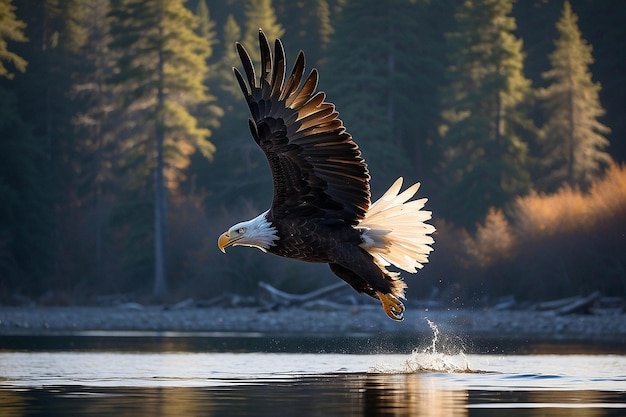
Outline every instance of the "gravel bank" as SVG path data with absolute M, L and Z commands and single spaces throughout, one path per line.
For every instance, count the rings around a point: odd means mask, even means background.
M 596 315 L 555 315 L 549 312 L 509 310 L 505 311 L 447 310 L 431 310 L 408 308 L 403 322 L 398 323 L 388 319 L 378 306 L 363 306 L 352 309 L 337 309 L 328 311 L 297 308 L 285 308 L 278 311 L 260 312 L 254 308 L 201 308 L 193 307 L 172 309 L 134 304 L 127 304 L 115 307 L 0 307 L 0 335 L 23 334 L 43 335 L 52 333 L 94 330 L 138 331 L 239 332 L 336 334 L 363 333 L 432 334 L 426 319 L 436 323 L 442 334 L 452 334 L 463 336 L 492 337 L 515 340 L 529 339 L 547 341 L 576 341 L 622 343 L 626 346 L 626 314 Z

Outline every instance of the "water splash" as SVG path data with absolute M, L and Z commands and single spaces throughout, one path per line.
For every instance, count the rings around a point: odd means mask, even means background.
M 440 331 L 437 325 L 426 317 L 424 318 L 433 333 L 433 337 L 430 345 L 421 351 L 416 348 L 405 362 L 405 372 L 409 373 L 426 372 L 460 373 L 471 372 L 468 360 L 462 349 L 454 346 L 443 346 L 439 348 L 448 351 L 458 350 L 458 354 L 448 354 L 438 351 L 438 347 Z
M 457 346 L 437 346 L 441 343 L 439 339 L 440 333 L 438 326 L 433 322 L 425 317 L 425 319 L 433 334 L 431 342 L 426 348 L 416 348 L 405 361 L 403 369 L 393 369 L 387 366 L 379 366 L 372 369 L 373 372 L 388 373 L 471 373 L 477 372 L 470 369 L 468 359 L 461 348 Z M 443 351 L 451 352 L 459 351 L 455 354 L 444 353 Z
M 455 355 L 450 355 L 442 353 L 428 353 L 415 351 L 406 359 L 404 373 L 411 373 L 433 372 L 440 373 L 470 373 L 474 372 L 469 367 L 468 359 L 462 351 Z
M 430 349 L 431 349 L 431 353 L 435 354 L 436 352 L 436 346 L 439 334 L 439 330 L 436 324 L 430 320 L 426 317 L 424 317 L 433 333 L 433 337 L 432 342 Z

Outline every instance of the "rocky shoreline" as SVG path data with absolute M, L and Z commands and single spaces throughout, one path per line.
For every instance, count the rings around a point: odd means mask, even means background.
M 433 334 L 428 321 L 435 323 L 442 335 L 453 334 L 465 337 L 488 337 L 506 340 L 569 341 L 620 344 L 626 345 L 626 313 L 557 315 L 552 312 L 529 310 L 488 310 L 407 308 L 404 321 L 396 323 L 385 316 L 378 306 L 369 305 L 340 309 L 286 307 L 273 311 L 261 311 L 257 308 L 249 307 L 232 308 L 184 306 L 175 308 L 159 306 L 147 306 L 131 303 L 112 307 L 0 307 L 0 335 L 43 335 L 84 331 L 219 332 L 231 333 L 254 332 L 273 334 L 332 334 L 337 336 L 355 334 L 387 334 L 406 335 Z

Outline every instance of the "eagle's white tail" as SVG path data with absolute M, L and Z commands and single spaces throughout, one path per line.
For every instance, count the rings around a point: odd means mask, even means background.
M 427 200 L 426 198 L 409 201 L 419 189 L 421 183 L 417 183 L 399 194 L 403 180 L 400 176 L 381 198 L 372 204 L 357 228 L 363 231 L 362 235 L 364 241 L 361 245 L 366 251 L 372 255 L 377 265 L 392 277 L 398 277 L 397 273 L 387 271 L 385 267 L 391 264 L 408 272 L 415 273 L 427 262 L 429 253 L 433 250 L 431 245 L 435 242 L 430 235 L 436 230 L 432 225 L 426 223 L 431 217 L 431 212 L 422 210 Z

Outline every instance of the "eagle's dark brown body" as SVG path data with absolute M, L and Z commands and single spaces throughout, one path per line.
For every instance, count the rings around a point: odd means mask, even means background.
M 360 231 L 340 220 L 302 218 L 273 220 L 268 212 L 266 218 L 277 230 L 279 236 L 284 237 L 276 241 L 276 245 L 269 248 L 267 252 L 280 256 L 310 262 L 329 264 L 332 271 L 359 292 L 364 292 L 371 296 L 377 291 L 388 293 L 392 291 L 391 282 L 374 263 L 371 255 L 360 246 L 363 242 Z

